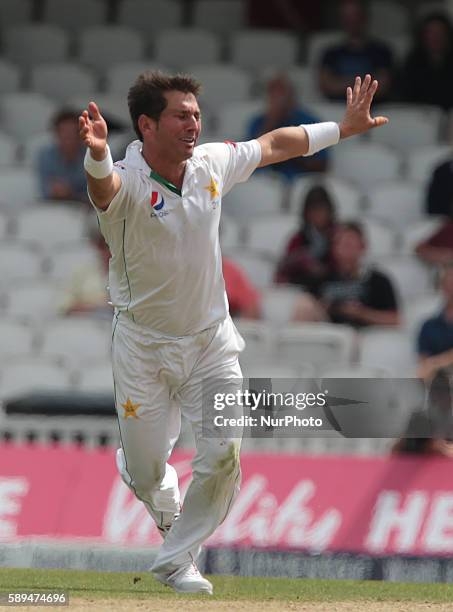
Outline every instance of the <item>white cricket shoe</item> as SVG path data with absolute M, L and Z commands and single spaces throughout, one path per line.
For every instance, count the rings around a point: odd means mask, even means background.
M 155 578 L 160 582 L 172 588 L 177 592 L 186 593 L 206 593 L 212 595 L 213 593 L 213 586 L 208 580 L 203 577 L 194 563 L 184 565 L 171 574 L 154 573 Z

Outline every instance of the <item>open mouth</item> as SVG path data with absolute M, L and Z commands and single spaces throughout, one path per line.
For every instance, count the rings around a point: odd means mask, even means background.
M 190 145 L 194 145 L 195 143 L 195 137 L 188 137 L 180 139 L 185 143 Z

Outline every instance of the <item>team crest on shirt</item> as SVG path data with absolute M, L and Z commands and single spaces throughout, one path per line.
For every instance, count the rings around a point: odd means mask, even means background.
M 163 209 L 165 205 L 165 201 L 163 195 L 157 191 L 153 190 L 151 195 L 150 202 L 153 211 L 150 218 L 163 217 L 169 214 L 169 211 Z
M 162 209 L 165 205 L 165 201 L 163 197 L 160 193 L 156 191 L 152 191 L 150 202 L 150 203 L 154 210 L 158 211 Z
M 209 192 L 210 196 L 211 206 L 212 210 L 215 210 L 218 206 L 220 202 L 220 193 L 218 187 L 218 183 L 211 175 L 209 185 L 205 186 L 204 189 Z

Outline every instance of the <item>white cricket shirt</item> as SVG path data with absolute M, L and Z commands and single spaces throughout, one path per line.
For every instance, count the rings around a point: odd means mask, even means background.
M 163 184 L 161 177 L 154 175 L 141 154 L 142 143 L 137 140 L 128 145 L 125 159 L 115 164 L 115 170 L 121 177 L 123 185 L 105 212 L 96 208 L 102 233 L 110 249 L 109 280 L 111 300 L 116 310 L 125 313 L 136 323 L 145 326 L 160 336 L 177 337 L 195 334 L 225 319 L 228 312 L 219 241 L 219 226 L 222 198 L 236 183 L 246 181 L 261 161 L 261 147 L 256 140 L 240 143 L 212 143 L 196 147 L 193 155 L 187 162 L 181 193 L 175 193 L 171 186 Z

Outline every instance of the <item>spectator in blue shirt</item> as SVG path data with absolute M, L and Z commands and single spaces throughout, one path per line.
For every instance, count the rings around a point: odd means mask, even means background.
M 41 197 L 45 199 L 87 201 L 86 188 L 86 178 L 83 166 L 85 148 L 82 144 L 79 137 L 78 114 L 70 109 L 63 109 L 56 114 L 52 123 L 54 138 L 54 142 L 42 148 L 38 153 L 36 161 L 36 169 L 40 183 Z
M 453 262 L 442 268 L 440 277 L 441 289 L 445 299 L 444 305 L 441 312 L 426 321 L 422 326 L 418 339 L 418 352 L 420 360 L 418 373 L 420 377 L 429 380 L 433 378 L 439 370 L 453 366 Z
M 320 85 L 321 90 L 326 97 L 332 100 L 344 101 L 344 92 L 348 86 L 353 86 L 355 77 L 359 74 L 363 79 L 367 73 L 379 81 L 379 91 L 376 97 L 377 101 L 387 100 L 390 96 L 392 83 L 393 58 L 390 49 L 383 42 L 370 38 L 367 33 L 367 12 L 361 0 L 343 0 L 340 6 L 340 21 L 346 38 L 339 43 L 327 48 L 321 60 Z
M 266 109 L 264 113 L 254 117 L 249 125 L 247 139 L 256 138 L 265 133 L 278 128 L 320 122 L 318 118 L 297 105 L 294 88 L 289 78 L 284 73 L 271 78 L 267 85 Z M 273 165 L 271 171 L 278 172 L 289 181 L 306 172 L 324 172 L 327 168 L 328 152 L 324 150 L 313 156 L 293 159 Z

